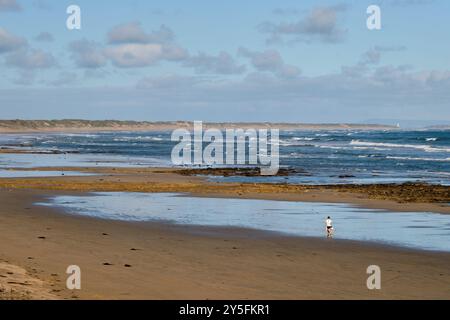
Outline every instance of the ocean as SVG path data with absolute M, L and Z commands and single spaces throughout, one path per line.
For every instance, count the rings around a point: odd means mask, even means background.
M 296 169 L 296 173 L 288 177 L 218 177 L 210 178 L 228 181 L 240 181 L 317 184 L 368 183 L 383 183 L 424 182 L 436 184 L 450 185 L 450 130 L 423 130 L 407 131 L 403 130 L 381 131 L 339 131 L 280 131 L 280 166 Z M 26 154 L 22 155 L 0 154 L 0 169 L 11 168 L 57 166 L 172 166 L 170 158 L 171 152 L 176 143 L 170 140 L 171 132 L 107 132 L 103 133 L 86 133 L 4 134 L 0 135 L 0 146 L 45 152 L 47 154 L 33 155 Z

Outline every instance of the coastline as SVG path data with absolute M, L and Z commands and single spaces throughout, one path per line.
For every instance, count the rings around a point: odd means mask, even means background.
M 244 2 L 212 2 L 80 1 L 52 3 L 47 0 L 0 0 L 0 62 L 3 74 L 0 89 L 0 302 L 14 309 L 13 314 L 30 311 L 37 315 L 42 303 L 91 304 L 127 318 L 133 313 L 179 319 L 287 318 L 306 315 L 310 303 L 312 313 L 334 316 L 340 311 L 351 312 L 350 304 L 362 303 L 370 314 L 386 312 L 381 307 L 370 311 L 368 303 L 394 304 L 411 301 L 414 307 L 400 306 L 404 314 L 420 308 L 420 301 L 450 301 L 450 46 L 445 40 L 450 26 L 450 2 L 429 0 L 389 0 L 374 2 L 334 1 L 282 3 L 276 1 Z M 88 314 L 78 306 L 68 313 Z
M 246 229 L 230 228 L 191 227 L 152 222 L 142 223 L 112 221 L 66 214 L 57 208 L 43 208 L 32 204 L 49 196 L 69 193 L 60 191 L 11 190 L 0 194 L 2 205 L 0 212 L 0 259 L 25 270 L 37 281 L 43 284 L 36 290 L 41 293 L 53 295 L 55 299 L 446 299 L 450 298 L 450 254 L 397 248 L 344 240 L 331 240 L 293 237 Z M 366 289 L 366 267 L 375 263 L 383 267 L 384 289 L 376 292 Z M 82 291 L 72 292 L 65 288 L 65 269 L 74 263 L 82 267 Z M 31 283 L 24 290 L 37 287 Z
M 99 121 L 68 119 L 70 120 L 0 120 L 0 133 L 56 133 L 61 132 L 72 133 L 130 131 L 140 132 L 149 131 L 172 131 L 178 129 L 193 129 L 193 123 L 188 121 L 160 122 L 134 121 L 127 121 L 105 120 Z M 324 124 L 284 123 L 250 122 L 213 122 L 204 124 L 205 129 L 210 128 L 224 129 L 229 128 L 237 128 L 248 129 L 263 128 L 267 129 L 272 128 L 283 130 L 349 130 L 353 129 L 358 130 L 399 130 L 394 126 L 374 124 L 356 124 L 346 123 Z

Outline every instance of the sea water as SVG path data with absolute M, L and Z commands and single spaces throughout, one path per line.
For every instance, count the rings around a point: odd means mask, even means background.
M 288 177 L 224 177 L 214 178 L 222 181 L 295 183 L 316 184 L 362 183 L 377 183 L 426 182 L 438 184 L 450 185 L 450 130 L 417 130 L 413 131 L 401 130 L 369 131 L 349 130 L 324 131 L 280 131 L 280 166 L 295 168 L 298 172 Z M 70 166 L 172 166 L 170 158 L 172 149 L 176 143 L 170 140 L 171 132 L 107 132 L 103 133 L 76 134 L 62 133 L 14 135 L 0 135 L 0 147 L 21 148 L 27 150 L 69 152 L 65 154 L 29 155 L 16 155 L 0 154 L 0 167 L 6 168 L 17 167 Z

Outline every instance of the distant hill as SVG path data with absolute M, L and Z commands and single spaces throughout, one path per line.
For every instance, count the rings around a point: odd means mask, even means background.
M 180 128 L 192 129 L 192 122 L 188 121 L 162 122 L 134 121 L 100 120 L 89 120 L 67 119 L 65 120 L 0 120 L 0 132 L 6 133 L 23 132 L 75 132 L 98 131 L 161 131 L 174 130 Z M 204 123 L 204 128 L 210 128 L 212 127 L 220 129 L 231 128 L 241 128 L 245 129 L 252 128 L 278 128 L 282 130 L 348 130 L 352 129 L 367 130 L 383 130 L 396 129 L 396 126 L 371 124 L 312 124 L 290 123 L 276 123 L 247 122 L 243 123 Z
M 427 127 L 427 129 L 442 130 L 450 130 L 450 125 L 439 125 L 435 126 Z
M 365 123 L 375 123 L 383 125 L 391 125 L 396 126 L 398 123 L 402 129 L 413 129 L 434 128 L 443 127 L 450 128 L 450 121 L 442 120 L 418 120 L 386 119 L 372 119 L 362 122 Z

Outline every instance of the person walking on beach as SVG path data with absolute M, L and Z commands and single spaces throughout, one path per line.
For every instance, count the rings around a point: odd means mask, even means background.
M 330 216 L 328 216 L 328 217 L 325 222 L 326 222 L 326 228 L 327 234 L 327 238 L 331 238 L 333 235 L 333 227 L 332 225 L 333 223 Z

